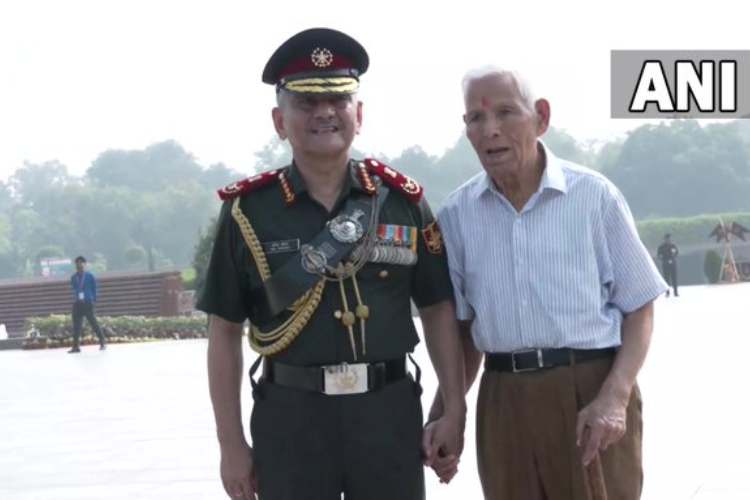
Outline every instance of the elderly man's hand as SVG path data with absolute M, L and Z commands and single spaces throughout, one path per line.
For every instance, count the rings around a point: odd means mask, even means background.
M 442 483 L 448 484 L 457 473 L 458 471 L 458 465 L 461 457 L 453 455 L 449 455 L 443 456 L 440 451 L 432 462 L 431 467 Z
M 623 437 L 626 431 L 627 400 L 610 394 L 600 394 L 597 398 L 579 412 L 577 420 L 577 445 L 582 448 L 582 458 L 584 466 L 588 466 L 597 455 L 599 451 L 603 451 Z
M 442 482 L 448 483 L 457 472 L 457 466 L 464 446 L 463 435 L 466 418 L 462 415 L 446 415 L 426 424 L 423 435 L 423 446 L 424 464 L 433 468 Z

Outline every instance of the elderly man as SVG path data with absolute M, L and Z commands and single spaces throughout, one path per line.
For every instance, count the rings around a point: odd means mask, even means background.
M 209 384 L 221 451 L 221 475 L 226 492 L 231 498 L 274 500 L 360 500 L 418 500 L 424 497 L 422 445 L 429 461 L 441 450 L 448 456 L 460 454 L 465 406 L 462 390 L 464 370 L 447 261 L 436 224 L 418 183 L 377 161 L 350 159 L 350 146 L 362 123 L 363 107 L 356 94 L 361 76 L 369 67 L 365 48 L 347 34 L 321 27 L 300 32 L 283 43 L 268 60 L 262 80 L 276 88 L 277 105 L 271 112 L 278 137 L 289 140 L 293 154 L 293 164 L 234 183 L 220 191 L 223 207 L 199 308 L 210 314 L 208 361 Z M 411 315 L 411 299 L 416 303 L 423 321 L 427 345 L 447 400 L 446 413 L 423 433 L 418 368 L 414 379 L 408 374 L 406 358 L 419 340 Z M 263 376 L 253 387 L 254 404 L 250 428 L 254 448 L 247 443 L 241 422 L 242 323 L 250 320 L 250 345 L 263 359 Z
M 642 482 L 641 453 L 641 399 L 635 379 L 648 351 L 653 321 L 653 301 L 667 288 L 639 238 L 626 201 L 614 185 L 597 172 L 555 157 L 539 139 L 547 130 L 550 118 L 550 103 L 533 97 L 528 86 L 515 73 L 493 68 L 470 72 L 464 80 L 466 134 L 485 169 L 449 196 L 438 218 L 443 231 L 462 330 L 468 389 L 485 357 L 477 408 L 477 446 L 480 477 L 486 498 L 496 500 L 587 499 L 632 500 L 640 497 Z M 434 466 L 447 478 L 455 472 L 455 461 L 443 461 Z M 439 396 L 431 411 L 433 418 L 442 413 Z

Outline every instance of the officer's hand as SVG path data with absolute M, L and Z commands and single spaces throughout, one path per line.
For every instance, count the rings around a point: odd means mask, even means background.
M 603 451 L 623 437 L 626 431 L 627 402 L 608 394 L 600 394 L 597 398 L 579 412 L 577 420 L 577 444 L 582 450 L 582 459 L 584 466 L 588 466 L 597 455 L 599 451 Z
M 424 464 L 433 468 L 443 483 L 450 481 L 457 471 L 457 466 L 463 447 L 464 418 L 444 415 L 438 419 L 427 424 L 423 434 L 423 448 Z
M 252 454 L 252 449 L 244 441 L 236 446 L 222 446 L 221 451 L 221 478 L 225 491 L 229 497 L 235 500 L 256 500 L 257 482 Z

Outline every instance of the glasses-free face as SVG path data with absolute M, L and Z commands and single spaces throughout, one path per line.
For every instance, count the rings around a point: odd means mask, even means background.
M 489 75 L 471 82 L 466 95 L 466 111 L 464 117 L 467 137 L 476 151 L 481 163 L 490 175 L 513 173 L 529 165 L 530 159 L 535 158 L 538 138 L 546 131 L 549 118 L 549 104 L 544 100 L 537 100 L 532 110 L 521 95 L 515 82 L 510 78 L 497 75 Z
M 277 133 L 283 139 L 288 139 L 296 157 L 303 155 L 309 156 L 336 157 L 347 154 L 355 136 L 359 132 L 362 121 L 362 105 L 353 94 L 297 94 L 289 93 L 282 96 L 278 107 L 274 108 L 272 115 Z

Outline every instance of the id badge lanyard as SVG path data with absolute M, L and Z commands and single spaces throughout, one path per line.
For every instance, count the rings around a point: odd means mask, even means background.
M 85 277 L 85 273 L 86 272 L 82 273 L 78 281 L 78 291 L 77 296 L 79 301 L 84 301 L 85 297 L 84 289 Z

